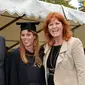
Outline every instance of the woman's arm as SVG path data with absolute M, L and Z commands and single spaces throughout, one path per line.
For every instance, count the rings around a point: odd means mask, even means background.
M 78 85 L 85 85 L 85 56 L 83 46 L 81 41 L 77 38 L 74 42 L 73 46 L 72 47 L 72 55 L 74 60 L 75 66 L 77 73 L 78 81 Z

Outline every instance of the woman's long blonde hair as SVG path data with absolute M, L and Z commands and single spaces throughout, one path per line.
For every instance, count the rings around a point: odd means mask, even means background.
M 39 66 L 43 65 L 42 64 L 42 62 L 39 56 L 39 40 L 38 36 L 36 32 L 30 31 L 32 32 L 35 37 L 36 35 L 36 38 L 34 40 L 34 46 L 33 44 L 34 47 L 33 48 L 35 60 L 35 64 L 37 64 Z M 20 53 L 22 61 L 26 64 L 30 63 L 29 62 L 26 57 L 25 51 L 25 47 L 22 42 L 21 37 L 20 38 Z M 21 34 L 21 33 L 20 32 L 20 34 Z

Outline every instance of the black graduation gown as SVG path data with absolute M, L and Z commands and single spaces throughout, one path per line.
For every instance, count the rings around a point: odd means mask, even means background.
M 6 85 L 46 85 L 45 82 L 45 76 L 44 67 L 42 66 L 39 68 L 38 66 L 34 66 L 33 61 L 34 63 L 34 57 L 30 57 L 32 58 L 28 61 L 32 61 L 30 62 L 32 63 L 26 64 L 21 60 L 19 50 L 17 50 L 19 49 L 15 50 L 9 54 L 8 58 L 5 64 L 6 76 Z

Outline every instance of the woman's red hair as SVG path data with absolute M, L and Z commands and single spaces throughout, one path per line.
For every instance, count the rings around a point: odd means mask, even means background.
M 48 25 L 54 18 L 54 20 L 57 19 L 62 23 L 63 27 L 63 36 L 62 36 L 64 40 L 69 40 L 72 35 L 72 32 L 70 30 L 70 26 L 68 22 L 64 17 L 62 14 L 56 12 L 52 12 L 47 15 L 49 16 L 47 16 L 43 26 L 43 28 L 47 42 L 49 43 L 52 39 L 52 37 L 48 31 Z

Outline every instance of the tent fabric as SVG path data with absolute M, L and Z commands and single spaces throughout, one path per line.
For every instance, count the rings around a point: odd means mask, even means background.
M 80 11 L 75 9 L 69 8 L 62 5 L 57 4 L 53 4 L 42 1 L 36 0 L 0 0 L 0 13 L 4 13 L 6 10 L 9 14 L 14 15 L 12 14 L 16 13 L 20 16 L 24 14 L 26 14 L 27 17 L 34 17 L 35 19 L 40 18 L 42 19 L 40 20 L 44 20 L 48 13 L 51 12 L 58 12 L 62 14 L 67 18 L 65 19 L 72 20 L 77 23 L 77 22 L 81 24 L 85 24 L 85 18 L 84 20 L 85 14 L 85 12 Z

